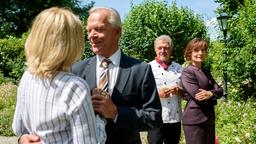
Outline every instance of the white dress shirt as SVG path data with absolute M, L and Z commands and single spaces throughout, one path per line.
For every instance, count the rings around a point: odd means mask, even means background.
M 121 57 L 121 51 L 119 48 L 115 53 L 108 58 L 110 61 L 111 59 L 111 64 L 110 62 L 108 69 L 109 67 L 109 84 L 108 91 L 110 95 L 111 96 L 113 92 L 114 87 L 116 82 L 119 70 L 120 61 Z M 103 67 L 100 66 L 102 61 L 105 58 L 99 55 L 95 56 L 97 57 L 96 74 L 97 85 L 98 85 L 100 76 L 100 72 L 102 71 Z
M 19 85 L 17 95 L 17 103 L 12 126 L 14 133 L 18 136 L 25 134 L 34 134 L 39 136 L 42 144 L 80 144 L 84 143 L 89 144 L 97 144 L 96 133 L 96 128 L 94 111 L 92 105 L 90 91 L 88 84 L 81 78 L 71 73 L 59 72 L 52 80 L 40 78 L 25 70 Z
M 108 58 L 111 62 L 108 66 L 109 79 L 108 80 L 108 92 L 110 96 L 112 95 L 115 84 L 117 79 L 119 68 L 121 56 L 121 51 L 119 48 L 115 53 Z M 96 122 L 97 134 L 100 144 L 104 144 L 107 138 L 105 127 L 106 123 L 104 119 L 98 115 L 96 115 Z M 96 78 L 97 86 L 99 85 L 99 81 L 101 72 L 103 71 L 103 67 L 101 65 L 102 61 L 106 58 L 105 57 L 98 55 L 96 55 L 97 60 L 96 65 Z M 114 122 L 116 122 L 116 120 L 118 115 L 118 113 L 114 119 Z
M 162 87 L 167 87 L 169 88 L 174 85 L 179 85 L 182 68 L 178 63 L 172 62 L 170 66 L 169 66 L 167 70 L 163 70 L 165 69 L 159 64 L 158 64 L 156 60 L 154 60 L 149 63 L 151 65 L 152 69 L 155 79 L 157 87 L 157 89 L 164 88 Z M 170 93 L 170 97 L 166 98 L 160 98 L 162 106 L 162 118 L 164 123 L 176 123 L 181 121 L 181 98 L 182 97 L 171 94 Z

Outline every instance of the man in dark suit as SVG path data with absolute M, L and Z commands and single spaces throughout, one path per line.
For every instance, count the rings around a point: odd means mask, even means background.
M 129 57 L 122 53 L 118 47 L 118 43 L 121 35 L 121 22 L 120 17 L 117 11 L 111 8 L 95 7 L 90 10 L 87 24 L 88 38 L 92 47 L 92 51 L 97 55 L 84 61 L 79 62 L 72 67 L 73 73 L 82 77 L 87 81 L 91 89 L 96 88 L 99 82 L 99 74 L 101 61 L 106 58 L 110 60 L 109 69 L 109 77 L 108 90 L 109 96 L 105 97 L 98 95 L 93 95 L 92 99 L 94 110 L 102 115 L 107 119 L 106 129 L 107 135 L 107 139 L 106 143 L 111 144 L 139 144 L 141 143 L 139 131 L 158 127 L 162 124 L 161 113 L 161 105 L 159 99 L 153 74 L 150 66 L 147 64 L 136 59 Z

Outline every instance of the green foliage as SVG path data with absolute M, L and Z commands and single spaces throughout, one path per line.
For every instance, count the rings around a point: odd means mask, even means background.
M 220 143 L 233 144 L 237 143 L 246 144 L 254 144 L 256 141 L 256 112 L 255 114 L 256 105 L 255 101 L 251 100 L 246 101 L 248 102 L 238 102 L 230 100 L 226 102 L 219 101 L 215 111 L 216 111 L 216 132 L 219 138 L 220 142 Z
M 24 70 L 24 63 L 25 59 L 24 50 L 24 46 L 26 35 L 22 35 L 24 36 L 21 38 L 10 37 L 5 39 L 0 39 L 0 71 L 4 77 L 7 77 L 16 80 L 18 80 L 21 76 Z
M 19 37 L 25 32 L 27 32 L 30 26 L 32 21 L 37 14 L 43 10 L 50 7 L 55 6 L 63 7 L 67 7 L 71 9 L 78 15 L 83 19 L 87 17 L 88 15 L 88 9 L 90 9 L 94 4 L 93 0 L 87 4 L 89 5 L 82 5 L 80 0 L 57 0 L 59 1 L 53 0 L 33 0 L 35 1 L 27 0 L 1 0 L 0 3 L 0 38 L 4 38 L 8 36 L 12 36 Z
M 11 127 L 13 117 L 15 109 L 16 95 L 16 91 L 17 87 L 14 85 L 10 83 L 6 83 L 4 84 L 0 84 L 0 135 L 7 136 L 12 136 L 13 134 Z
M 209 50 L 208 53 L 207 59 L 211 59 L 211 71 L 216 81 L 217 80 L 222 80 L 224 66 L 223 51 L 224 44 L 218 41 L 213 41 L 215 42 L 211 42 L 208 49 Z M 222 81 L 218 81 L 218 85 L 219 83 L 221 86 Z
M 95 55 L 91 49 L 91 44 L 90 46 L 89 42 L 87 38 L 85 41 L 84 56 L 83 54 L 82 59 L 88 58 Z M 85 35 L 87 35 L 86 33 Z
M 206 27 L 201 16 L 193 14 L 193 11 L 183 7 L 179 8 L 173 2 L 169 7 L 166 1 L 146 0 L 140 4 L 135 6 L 131 4 L 131 10 L 130 12 L 124 21 L 123 26 L 123 33 L 121 41 L 121 47 L 124 52 L 146 61 L 149 61 L 155 58 L 154 46 L 154 42 L 155 38 L 163 34 L 166 34 L 173 38 L 174 42 L 174 60 L 180 63 L 183 63 L 183 50 L 187 44 L 189 40 L 195 37 L 199 37 L 206 38 Z
M 5 77 L 4 76 L 1 72 L 0 70 L 0 84 L 5 83 L 12 82 L 13 80 L 9 78 Z
M 214 0 L 215 2 L 220 3 L 221 7 L 217 9 L 219 10 L 217 11 L 221 11 L 219 12 L 225 11 L 233 15 L 237 13 L 239 8 L 244 6 L 245 0 Z
M 239 15 L 234 16 L 229 22 L 230 26 L 229 32 L 229 36 L 227 46 L 221 45 L 220 42 L 216 42 L 213 47 L 220 49 L 212 52 L 211 56 L 218 61 L 215 61 L 214 68 L 213 72 L 220 74 L 223 69 L 223 67 L 227 67 L 228 81 L 228 93 L 232 95 L 234 100 L 246 100 L 251 97 L 255 97 L 256 95 L 256 62 L 256 10 L 255 12 L 256 6 L 256 1 L 245 0 L 244 7 L 241 7 L 238 11 Z M 227 64 L 223 63 L 223 55 L 219 54 L 224 50 L 219 47 L 225 47 L 227 51 Z

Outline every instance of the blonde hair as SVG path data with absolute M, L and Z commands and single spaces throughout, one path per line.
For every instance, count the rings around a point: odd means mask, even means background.
M 109 12 L 108 18 L 108 22 L 113 26 L 111 27 L 117 27 L 121 28 L 121 19 L 119 14 L 116 9 L 112 8 L 104 7 L 92 7 L 89 11 L 89 15 L 91 15 L 91 14 L 100 10 L 105 10 Z
M 52 7 L 41 12 L 35 19 L 33 23 L 32 28 L 28 37 L 25 44 L 25 51 L 27 63 L 27 70 L 33 74 L 38 76 L 42 78 L 46 78 L 50 79 L 53 78 L 57 71 L 69 71 L 70 65 L 72 64 L 82 56 L 84 45 L 83 31 L 82 27 L 82 23 L 78 17 L 69 10 L 64 8 Z

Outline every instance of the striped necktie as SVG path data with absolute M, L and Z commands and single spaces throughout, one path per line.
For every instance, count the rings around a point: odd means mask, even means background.
M 103 59 L 101 65 L 103 68 L 103 69 L 100 74 L 99 83 L 98 88 L 100 88 L 105 91 L 108 92 L 109 76 L 109 72 L 108 74 L 109 68 L 108 70 L 109 63 L 110 63 L 112 62 L 108 59 Z

